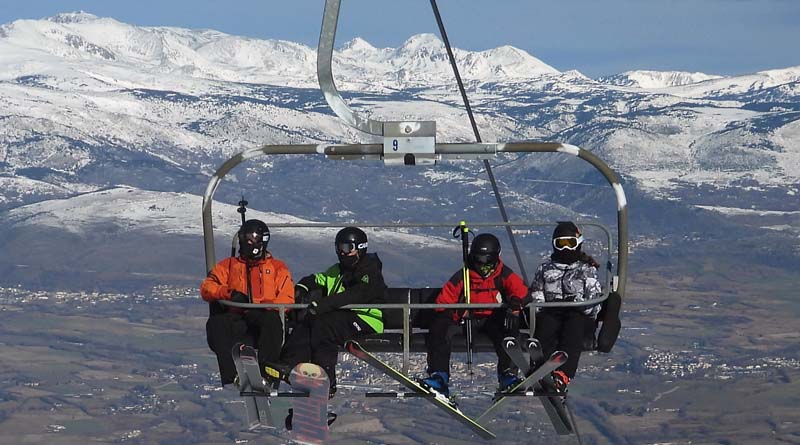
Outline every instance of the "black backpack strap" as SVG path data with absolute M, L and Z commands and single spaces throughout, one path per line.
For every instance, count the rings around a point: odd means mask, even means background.
M 510 276 L 514 272 L 504 264 L 500 272 L 494 279 L 494 283 L 495 287 L 501 294 L 504 301 L 507 296 L 505 290 L 504 283 L 503 285 L 504 280 Z

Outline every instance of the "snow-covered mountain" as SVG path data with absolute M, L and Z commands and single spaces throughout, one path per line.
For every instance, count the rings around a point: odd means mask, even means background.
M 245 38 L 208 30 L 134 26 L 85 13 L 69 13 L 42 20 L 19 20 L 0 27 L 0 210 L 36 203 L 38 213 L 67 199 L 122 185 L 154 192 L 202 194 L 211 173 L 231 154 L 263 144 L 334 142 L 373 142 L 377 139 L 348 128 L 331 113 L 316 85 L 316 50 L 293 42 Z M 730 77 L 698 73 L 637 71 L 593 80 L 576 71 L 561 72 L 521 50 L 507 46 L 479 52 L 454 49 L 484 141 L 553 140 L 571 143 L 593 151 L 621 174 L 647 225 L 641 230 L 681 230 L 664 216 L 664 206 L 695 207 L 708 214 L 731 207 L 789 214 L 797 209 L 796 195 L 800 186 L 800 66 Z M 408 216 L 410 205 L 415 218 L 459 218 L 467 211 L 472 219 L 495 218 L 487 181 L 478 163 L 448 163 L 436 169 L 388 170 L 373 164 L 347 166 L 320 159 L 281 157 L 254 161 L 231 175 L 216 196 L 225 202 L 236 202 L 243 191 L 258 208 L 313 219 L 399 220 Z M 334 54 L 334 77 L 352 108 L 377 120 L 414 119 L 437 120 L 437 141 L 475 140 L 440 39 L 430 34 L 411 36 L 399 48 L 377 48 L 360 38 L 342 44 Z M 564 156 L 500 157 L 496 170 L 511 213 L 517 219 L 593 218 L 614 215 L 613 196 L 593 171 Z M 373 198 L 363 194 L 367 183 Z
M 636 70 L 638 71 L 630 71 L 599 79 L 605 83 L 621 86 L 628 86 L 646 89 L 656 89 L 694 84 L 708 80 L 722 78 L 722 76 L 708 74 L 696 72 L 665 71 Z

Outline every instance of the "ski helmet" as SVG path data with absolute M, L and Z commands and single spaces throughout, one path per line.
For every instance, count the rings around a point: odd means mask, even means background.
M 554 230 L 552 237 L 552 242 L 554 251 L 551 257 L 554 261 L 566 264 L 570 264 L 576 261 L 580 258 L 580 254 L 583 241 L 583 237 L 580 230 L 576 224 L 570 221 L 559 222 Z
M 335 240 L 335 250 L 339 259 L 340 264 L 344 266 L 352 266 L 365 256 L 367 252 L 368 242 L 366 233 L 360 229 L 355 227 L 346 227 L 337 233 Z M 349 255 L 352 251 L 357 251 L 357 255 Z
M 468 258 L 470 267 L 484 277 L 486 277 L 494 271 L 497 265 L 501 248 L 500 243 L 497 237 L 491 234 L 486 233 L 476 236 L 471 245 Z
M 270 239 L 270 232 L 268 226 L 262 221 L 256 219 L 246 220 L 238 232 L 239 246 L 239 253 L 242 258 L 252 260 L 262 258 L 267 250 L 268 243 Z

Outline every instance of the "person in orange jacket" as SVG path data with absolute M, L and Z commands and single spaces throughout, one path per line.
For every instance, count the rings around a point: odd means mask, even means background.
M 200 289 L 201 297 L 209 303 L 224 300 L 240 303 L 271 304 L 294 304 L 294 284 L 290 273 L 285 263 L 273 257 L 266 247 L 270 238 L 269 227 L 260 220 L 252 219 L 245 222 L 238 231 L 239 257 L 229 257 L 221 261 L 209 272 Z M 231 352 L 235 343 L 243 343 L 257 348 L 260 369 L 266 378 L 265 366 L 279 359 L 285 332 L 278 310 L 265 308 L 247 309 L 226 306 L 227 310 L 211 315 L 206 324 L 208 346 L 217 356 L 222 386 L 234 382 L 237 375 Z

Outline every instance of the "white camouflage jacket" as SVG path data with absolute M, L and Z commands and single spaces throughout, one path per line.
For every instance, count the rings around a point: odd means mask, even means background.
M 597 268 L 590 264 L 582 261 L 567 264 L 557 263 L 549 260 L 539 266 L 534 279 L 530 286 L 531 296 L 534 302 L 584 301 L 600 297 L 602 293 L 601 285 L 597 277 Z M 584 314 L 595 317 L 600 310 L 600 304 L 581 307 Z

